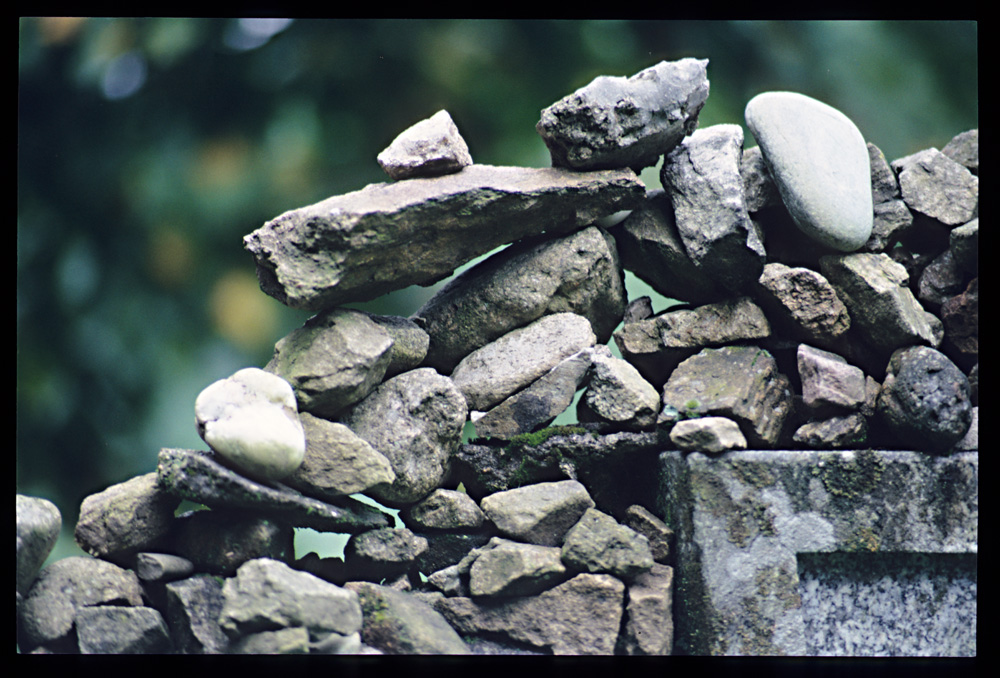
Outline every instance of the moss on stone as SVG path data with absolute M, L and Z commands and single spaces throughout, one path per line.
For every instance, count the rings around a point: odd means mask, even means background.
M 830 494 L 849 499 L 853 499 L 870 493 L 878 487 L 886 465 L 873 450 L 865 449 L 857 452 L 852 460 L 845 460 L 838 455 L 827 459 L 821 473 L 824 486 Z

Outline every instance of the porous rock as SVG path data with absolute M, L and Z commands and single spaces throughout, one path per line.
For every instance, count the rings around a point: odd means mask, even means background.
M 709 94 L 709 83 L 706 76 L 708 60 L 687 58 L 676 61 L 661 62 L 630 77 L 599 76 L 589 84 L 543 110 L 536 128 L 550 151 L 553 166 L 584 170 L 623 167 L 631 167 L 637 171 L 654 164 L 696 128 L 699 113 Z
M 16 494 L 16 589 L 22 596 L 26 593 L 55 544 L 58 538 L 62 522 L 61 515 L 57 507 L 47 499 Z
M 544 232 L 554 235 L 575 231 L 602 217 L 637 206 L 646 189 L 631 170 L 609 170 L 581 173 L 555 168 L 527 168 L 473 165 L 451 175 L 377 184 L 282 214 L 244 238 L 245 247 L 253 254 L 262 290 L 290 307 L 320 311 L 350 302 L 365 301 L 414 284 L 429 285 L 450 275 L 458 266 L 501 245 Z M 386 261 L 401 262 L 399 266 L 385 266 Z
M 546 546 L 559 546 L 566 533 L 594 503 L 585 487 L 576 480 L 540 483 L 495 493 L 483 498 L 480 505 L 487 517 L 494 523 L 501 534 L 515 540 Z
M 377 159 L 381 167 L 392 179 L 397 180 L 419 177 L 430 177 L 457 172 L 473 163 L 467 145 L 447 110 L 440 110 L 430 117 L 415 124 L 397 136 L 389 146 L 378 155 Z

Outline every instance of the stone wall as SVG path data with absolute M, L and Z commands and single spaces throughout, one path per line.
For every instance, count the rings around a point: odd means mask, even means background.
M 765 93 L 748 102 L 745 120 L 760 146 L 744 150 L 743 127 L 732 123 L 698 129 L 698 115 L 708 96 L 707 59 L 660 63 L 630 78 L 601 77 L 542 111 L 537 129 L 552 154 L 550 169 L 475 165 L 453 120 L 443 111 L 403 132 L 377 159 L 392 180 L 282 214 L 245 237 L 264 293 L 317 314 L 277 343 L 272 360 L 209 385 L 194 403 L 197 427 L 209 450 L 162 449 L 157 469 L 86 498 L 74 533 L 90 557 L 63 558 L 39 571 L 59 530 L 60 514 L 45 499 L 17 496 L 18 650 L 37 653 L 732 654 L 974 654 L 978 484 L 978 130 L 892 163 L 840 112 L 798 93 Z M 509 244 L 453 279 L 409 318 L 374 315 L 343 307 L 410 285 L 437 283 L 474 258 Z M 294 555 L 295 527 L 350 535 L 342 558 Z M 649 298 L 627 299 L 626 269 L 678 304 L 654 315 Z M 647 191 L 635 172 L 661 162 L 662 189 Z M 578 426 L 550 426 L 574 402 Z M 360 494 L 399 512 L 400 525 Z M 922 619 L 921 634 L 908 633 L 908 619 Z

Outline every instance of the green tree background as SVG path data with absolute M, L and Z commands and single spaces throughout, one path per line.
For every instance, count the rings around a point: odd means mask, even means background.
M 17 492 L 54 500 L 63 515 L 64 535 L 52 558 L 78 553 L 71 536 L 83 497 L 154 469 L 160 447 L 205 448 L 194 427 L 192 403 L 202 388 L 242 367 L 266 363 L 277 340 L 301 324 L 309 314 L 289 310 L 260 291 L 241 238 L 273 216 L 386 178 L 374 158 L 399 132 L 442 108 L 450 111 L 478 163 L 542 167 L 551 163 L 535 127 L 540 110 L 600 75 L 631 75 L 662 60 L 708 57 L 711 92 L 699 124 L 743 123 L 742 108 L 753 95 L 768 90 L 797 90 L 840 108 L 890 160 L 932 146 L 940 148 L 955 134 L 978 126 L 978 38 L 976 22 L 566 21 L 188 19 L 184 18 L 22 18 L 19 23 L 17 273 Z M 414 286 L 366 305 L 375 312 L 410 315 L 434 290 Z M 648 187 L 659 186 L 656 169 L 641 175 Z M 649 292 L 630 276 L 631 295 Z

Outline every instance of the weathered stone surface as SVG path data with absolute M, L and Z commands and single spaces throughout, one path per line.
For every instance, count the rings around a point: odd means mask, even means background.
M 226 581 L 223 588 L 223 606 L 220 616 L 220 625 L 231 639 L 262 631 L 295 626 L 305 627 L 312 633 L 334 632 L 346 635 L 359 631 L 362 625 L 361 607 L 356 593 L 327 582 L 307 573 L 294 570 L 284 563 L 269 559 L 256 559 L 241 565 L 235 576 Z
M 736 421 L 750 444 L 772 446 L 778 439 L 791 408 L 792 395 L 788 378 L 781 374 L 774 359 L 769 352 L 752 345 L 705 349 L 684 361 L 677 367 L 664 387 L 663 396 L 664 406 L 691 416 L 724 416 Z
M 942 305 L 940 313 L 945 330 L 945 339 L 942 350 L 963 369 L 971 369 L 972 365 L 978 364 L 979 349 L 978 334 L 978 277 L 973 279 L 962 293 L 945 301 Z
M 861 413 L 853 413 L 845 416 L 837 416 L 819 421 L 808 422 L 797 429 L 793 436 L 793 442 L 811 449 L 850 449 L 865 445 L 867 441 L 868 428 L 867 421 Z
M 140 580 L 147 582 L 168 582 L 188 578 L 194 571 L 194 564 L 186 558 L 170 554 L 144 552 L 136 554 L 135 565 L 135 571 Z
M 979 137 L 977 128 L 956 135 L 941 151 L 945 155 L 968 169 L 974 174 L 978 175 L 979 159 Z
M 487 410 L 536 380 L 569 356 L 595 344 L 596 339 L 588 319 L 572 313 L 557 313 L 545 316 L 525 327 L 515 330 L 471 353 L 458 364 L 452 374 L 452 381 L 465 397 L 469 410 Z
M 964 437 L 956 444 L 954 449 L 959 450 L 973 450 L 978 451 L 979 445 L 979 407 L 975 405 L 972 409 L 972 422 L 969 429 Z
M 262 631 L 241 637 L 232 643 L 228 651 L 233 654 L 262 654 L 271 655 L 294 654 L 304 654 L 309 652 L 309 631 L 303 627 L 291 627 L 270 631 Z
M 819 273 L 810 269 L 799 267 L 793 268 L 777 262 L 766 264 L 758 281 L 760 302 L 781 329 L 795 337 L 824 346 L 832 346 L 851 327 L 851 319 L 847 309 L 829 282 Z
M 468 147 L 447 110 L 441 110 L 430 117 L 415 124 L 397 136 L 389 146 L 378 155 L 377 159 L 381 167 L 392 179 L 397 180 L 419 177 L 432 177 L 456 172 L 473 163 Z
M 25 595 L 55 544 L 60 533 L 62 521 L 58 508 L 49 500 L 42 498 L 16 494 L 16 587 L 18 594 Z
M 208 511 L 192 511 L 179 516 L 171 536 L 170 550 L 193 562 L 199 571 L 230 577 L 245 562 L 259 558 L 269 558 L 282 561 L 290 561 L 294 556 L 294 531 L 288 523 L 271 517 L 239 509 L 216 509 Z
M 892 162 L 893 169 L 897 172 L 902 196 L 910 209 L 952 226 L 966 223 L 975 216 L 978 203 L 979 179 L 966 168 L 936 149 L 931 148 Z
M 972 410 L 967 377 L 945 355 L 930 347 L 911 347 L 895 351 L 889 363 L 878 401 L 878 413 L 900 443 L 918 450 L 945 452 L 961 440 L 971 426 Z
M 689 256 L 677 228 L 673 207 L 667 194 L 661 188 L 647 192 L 647 198 L 643 205 L 635 210 L 618 226 L 611 231 L 616 240 L 622 265 L 665 297 L 697 303 L 706 303 L 725 297 L 726 293 L 719 289 L 710 271 L 697 267 Z
M 420 367 L 423 363 L 428 351 L 430 340 L 429 335 L 413 320 L 399 316 L 383 315 L 378 315 L 366 312 L 369 318 L 389 334 L 393 341 L 389 363 L 386 369 L 384 380 L 402 373 Z
M 655 563 L 670 564 L 671 560 L 671 543 L 674 537 L 673 531 L 660 519 L 643 506 L 633 505 L 626 510 L 625 517 L 625 524 L 633 530 L 647 538 Z
M 491 596 L 522 596 L 533 595 L 552 587 L 565 578 L 566 569 L 561 560 L 561 550 L 557 547 L 526 544 L 495 538 L 491 542 L 492 547 L 484 551 L 474 560 L 469 571 L 469 594 L 474 597 Z
M 593 573 L 606 573 L 627 581 L 651 569 L 654 563 L 648 540 L 627 526 L 619 524 L 613 517 L 591 507 L 566 534 L 561 551 L 562 561 L 572 570 Z
M 836 290 L 851 314 L 852 325 L 873 348 L 882 353 L 888 353 L 902 346 L 917 344 L 934 344 L 934 334 L 926 313 L 907 286 L 908 276 L 903 266 L 894 262 L 885 254 L 858 253 L 846 255 L 828 255 L 820 259 L 822 273 Z
M 354 535 L 348 541 L 345 547 L 345 561 L 349 579 L 379 582 L 383 579 L 390 579 L 406 573 L 412 568 L 417 558 L 428 549 L 428 541 L 405 528 L 396 529 L 389 527 Z
M 294 389 L 299 409 L 317 416 L 330 418 L 368 395 L 383 379 L 392 360 L 394 343 L 391 333 L 365 313 L 349 309 L 334 309 L 312 317 L 301 327 L 293 331 L 276 343 L 274 355 L 264 369 L 286 379 Z
M 743 180 L 744 198 L 747 211 L 751 213 L 757 212 L 766 207 L 772 207 L 782 204 L 780 194 L 764 159 L 760 146 L 755 146 L 744 151 L 741 160 L 740 170 Z
M 307 413 L 301 413 L 300 418 L 306 437 L 306 450 L 304 462 L 293 474 L 284 480 L 286 484 L 308 495 L 323 499 L 329 499 L 363 492 L 376 485 L 392 483 L 396 477 L 389 460 L 343 424 L 315 417 Z
M 861 249 L 865 251 L 877 253 L 889 250 L 907 234 L 914 222 L 913 216 L 905 202 L 899 199 L 895 199 L 875 204 L 871 236 Z
M 84 551 L 123 565 L 131 565 L 131 559 L 137 551 L 150 548 L 160 542 L 170 529 L 179 500 L 158 487 L 156 472 L 135 477 L 125 482 L 111 486 L 102 492 L 86 497 L 81 505 L 80 514 L 75 531 L 75 540 Z
M 347 497 L 338 500 L 336 505 L 308 497 L 286 486 L 278 488 L 253 481 L 223 466 L 208 452 L 164 448 L 159 452 L 158 481 L 163 490 L 176 496 L 212 507 L 231 507 L 273 512 L 292 526 L 313 528 L 322 531 L 354 533 L 388 525 L 388 515 L 367 505 Z
M 635 367 L 643 378 L 656 387 L 661 388 L 675 367 L 683 360 L 696 352 L 698 348 L 677 348 L 663 346 L 659 317 L 650 317 L 631 321 L 626 320 L 621 328 L 614 333 L 614 340 L 623 358 Z
M 620 642 L 623 653 L 632 656 L 662 656 L 671 654 L 673 643 L 673 620 L 672 611 L 673 589 L 673 568 L 655 563 L 651 570 L 639 575 L 629 584 L 627 592 L 626 623 Z
M 225 652 L 229 642 L 228 636 L 222 631 L 219 620 L 223 605 L 222 590 L 223 584 L 219 578 L 207 575 L 198 575 L 166 585 L 166 617 L 176 652 L 187 654 L 217 654 Z
M 365 644 L 377 648 L 386 654 L 452 655 L 471 654 L 468 646 L 439 612 L 416 597 L 368 582 L 349 582 L 347 586 L 358 595 L 363 612 L 362 638 Z
M 623 613 L 625 585 L 611 575 L 583 573 L 536 596 L 494 600 L 480 604 L 470 598 L 435 596 L 432 604 L 459 633 L 500 635 L 508 639 L 545 649 L 556 655 L 613 655 Z
M 473 419 L 477 437 L 486 438 L 509 439 L 548 425 L 572 404 L 575 395 L 589 374 L 592 350 L 583 350 L 560 362 L 548 372 L 520 391 L 509 397 L 477 419 Z
M 482 527 L 485 516 L 477 504 L 468 494 L 458 491 L 439 488 L 420 502 L 406 509 L 400 514 L 405 524 L 419 531 L 428 530 L 457 530 L 474 531 Z
M 946 249 L 926 266 L 920 276 L 917 288 L 917 297 L 924 308 L 933 311 L 939 310 L 942 303 L 946 300 L 962 292 L 967 282 L 965 275 L 958 267 L 951 251 Z
M 709 86 L 706 73 L 708 60 L 687 58 L 676 61 L 661 62 L 630 77 L 599 76 L 590 83 L 543 110 L 536 128 L 550 151 L 553 166 L 584 170 L 623 167 L 631 167 L 637 171 L 654 164 L 696 128 L 698 115 L 708 96 Z
M 449 473 L 451 456 L 460 443 L 467 412 L 466 400 L 453 381 L 430 368 L 420 368 L 399 375 L 384 382 L 366 398 L 344 414 L 343 422 L 377 451 L 388 459 L 397 477 L 391 484 L 374 486 L 367 492 L 375 499 L 389 506 L 399 507 L 419 501 L 439 487 Z
M 470 353 L 514 330 L 552 313 L 570 312 L 586 317 L 590 322 L 599 343 L 606 343 L 622 317 L 626 301 L 624 283 L 614 240 L 602 229 L 592 226 L 563 237 L 523 241 L 499 252 L 450 281 L 413 316 L 430 335 L 430 344 L 425 364 L 449 375 L 457 364 Z
M 301 464 L 305 450 L 305 439 L 297 414 L 297 403 L 291 386 L 283 378 L 256 368 L 247 368 L 238 371 L 229 378 L 217 381 L 205 388 L 198 396 L 195 403 L 196 422 L 200 436 L 215 452 L 242 472 L 261 480 L 278 480 L 290 474 Z
M 829 247 L 848 252 L 859 249 L 871 235 L 873 210 L 869 151 L 859 129 L 842 112 L 812 98 L 793 92 L 768 92 L 755 96 L 744 109 L 746 122 L 758 143 L 785 205 L 798 227 L 813 239 Z
M 634 430 L 652 429 L 655 425 L 660 403 L 658 391 L 642 377 L 636 368 L 624 360 L 613 356 L 605 345 L 593 349 L 591 353 L 591 374 L 589 384 L 577 407 L 578 420 L 582 422 L 604 422 L 621 429 Z
M 670 439 L 679 450 L 698 451 L 705 453 L 718 453 L 730 450 L 741 449 L 746 449 L 747 442 L 738 425 L 735 421 L 724 417 L 698 417 L 677 422 L 670 430 Z
M 483 529 L 469 533 L 453 533 L 427 532 L 420 535 L 428 541 L 428 549 L 418 557 L 415 565 L 417 570 L 426 575 L 437 572 L 461 562 L 471 551 L 487 544 L 495 533 L 495 529 L 489 529 L 485 524 Z
M 896 176 L 881 150 L 869 141 L 866 145 L 868 149 L 872 189 L 872 198 L 874 206 L 900 198 L 900 190 Z
M 829 406 L 851 410 L 859 409 L 865 401 L 865 376 L 861 369 L 850 364 L 841 356 L 800 343 L 797 352 L 797 362 L 804 402 L 809 408 L 819 408 Z
M 644 195 L 644 186 L 629 169 L 581 173 L 555 168 L 526 168 L 471 165 L 460 172 L 439 177 L 378 184 L 282 214 L 244 238 L 245 247 L 254 255 L 262 290 L 290 307 L 319 311 L 354 301 L 365 301 L 413 284 L 428 285 L 450 275 L 458 266 L 501 245 L 544 232 L 555 235 L 579 229 L 604 216 L 639 205 Z M 385 266 L 388 260 L 406 265 Z
M 956 264 L 962 271 L 974 275 L 978 274 L 978 217 L 968 223 L 950 230 L 949 246 Z
M 546 546 L 557 546 L 561 544 L 566 533 L 594 503 L 585 487 L 576 480 L 541 483 L 495 493 L 483 498 L 480 504 L 487 517 L 494 523 L 501 534 L 515 540 Z
M 743 132 L 741 126 L 724 124 L 698 130 L 665 157 L 660 177 L 673 205 L 678 232 L 689 256 L 696 265 L 716 278 L 720 286 L 737 293 L 759 278 L 764 263 L 765 251 L 760 234 L 748 215 L 744 202 L 740 164 L 743 142 Z
M 147 607 L 129 607 L 113 605 L 86 607 L 77 612 L 75 622 L 80 654 L 166 654 L 172 650 L 171 639 L 164 619 L 157 610 Z
M 58 560 L 43 568 L 21 605 L 20 612 L 18 642 L 21 651 L 28 652 L 40 645 L 63 651 L 75 651 L 69 638 L 78 610 L 90 606 L 116 604 L 142 606 L 142 590 L 136 574 L 106 561 L 88 557 L 72 556 Z

